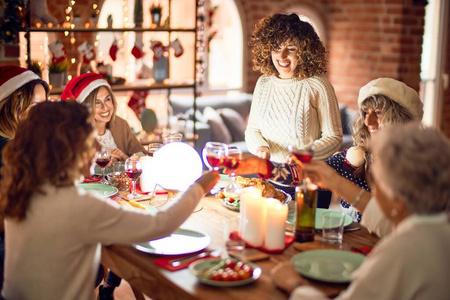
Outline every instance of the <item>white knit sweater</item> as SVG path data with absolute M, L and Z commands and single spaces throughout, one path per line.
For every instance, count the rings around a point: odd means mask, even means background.
M 340 148 L 343 136 L 337 99 L 333 87 L 324 76 L 314 76 L 310 78 L 301 80 L 296 78 L 288 79 L 280 79 L 274 76 L 261 76 L 256 85 L 252 102 L 248 125 L 245 134 L 246 143 L 250 152 L 255 154 L 259 146 L 269 146 L 272 162 L 285 162 L 288 154 L 286 147 L 303 136 L 312 136 L 315 140 L 315 159 L 326 159 Z

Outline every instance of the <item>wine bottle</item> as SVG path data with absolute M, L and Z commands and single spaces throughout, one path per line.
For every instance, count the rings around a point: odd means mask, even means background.
M 295 194 L 296 205 L 295 222 L 295 241 L 301 243 L 310 241 L 314 241 L 315 231 L 315 215 L 317 199 L 318 195 L 317 186 L 308 180 L 304 180 L 302 184 L 296 187 Z

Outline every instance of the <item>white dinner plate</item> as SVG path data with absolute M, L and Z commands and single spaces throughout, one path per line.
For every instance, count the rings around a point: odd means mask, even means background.
M 316 208 L 315 221 L 315 228 L 317 229 L 321 229 L 323 228 L 322 219 L 322 214 L 331 210 L 327 209 Z M 288 215 L 287 221 L 285 221 L 289 224 L 294 225 L 295 219 L 295 209 L 293 210 L 289 210 Z M 344 225 L 344 227 L 349 225 L 353 222 L 352 218 L 348 215 L 345 214 Z
M 204 249 L 210 244 L 211 238 L 207 235 L 199 232 L 188 230 L 182 229 L 180 228 L 170 235 L 159 239 L 153 240 L 146 242 L 133 245 L 137 250 L 148 253 L 162 255 L 177 255 L 193 253 Z
M 359 268 L 365 257 L 360 254 L 356 254 L 348 251 L 332 250 L 313 250 L 303 252 L 296 255 L 291 258 L 291 262 L 298 273 L 309 278 L 326 282 L 335 283 L 345 283 L 350 281 L 352 272 Z
M 86 190 L 91 190 L 104 197 L 110 197 L 118 193 L 118 189 L 116 187 L 109 185 L 105 184 L 93 183 L 81 183 L 77 185 Z

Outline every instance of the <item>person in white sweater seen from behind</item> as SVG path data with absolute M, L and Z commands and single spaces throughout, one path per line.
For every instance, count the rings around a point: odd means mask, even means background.
M 261 71 L 263 75 L 259 79 L 255 87 L 248 124 L 245 134 L 245 139 L 250 152 L 262 158 L 271 160 L 275 162 L 285 162 L 288 157 L 287 145 L 301 141 L 305 137 L 311 137 L 314 141 L 316 159 L 326 159 L 341 148 L 343 136 L 337 99 L 333 87 L 324 75 L 326 71 L 326 51 L 317 34 L 309 23 L 300 20 L 298 14 L 276 14 L 261 20 L 256 26 L 249 43 L 253 56 L 253 69 Z
M 9 299 L 94 299 L 94 282 L 100 261 L 101 245 L 138 243 L 166 236 L 178 228 L 190 215 L 205 191 L 209 191 L 219 179 L 218 172 L 210 172 L 199 178 L 180 198 L 174 205 L 164 211 L 153 214 L 143 211 L 128 210 L 109 199 L 102 199 L 77 187 L 74 183 L 82 176 L 88 176 L 95 155 L 93 123 L 87 108 L 74 102 L 45 102 L 32 108 L 27 119 L 19 126 L 14 139 L 10 141 L 4 150 L 4 165 L 2 169 L 3 179 L 0 183 L 0 212 L 5 218 L 6 253 L 5 266 L 5 277 L 2 296 Z

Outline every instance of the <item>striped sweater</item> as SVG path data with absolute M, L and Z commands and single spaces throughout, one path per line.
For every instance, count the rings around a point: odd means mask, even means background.
M 250 152 L 255 154 L 259 146 L 269 146 L 271 156 L 269 160 L 277 162 L 285 162 L 288 153 L 286 147 L 303 136 L 312 136 L 315 140 L 315 151 L 314 158 L 319 159 L 325 159 L 329 157 L 340 148 L 343 136 L 337 99 L 333 87 L 324 76 L 315 76 L 301 80 L 296 78 L 286 79 L 280 79 L 274 76 L 261 76 L 256 85 L 252 102 L 248 125 L 245 134 L 245 139 Z

